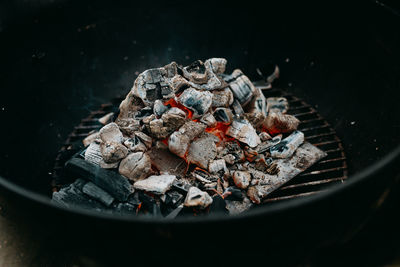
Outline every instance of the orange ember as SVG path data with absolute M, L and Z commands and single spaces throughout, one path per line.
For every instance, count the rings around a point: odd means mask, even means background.
M 207 132 L 213 134 L 218 137 L 221 141 L 233 141 L 234 139 L 234 138 L 226 136 L 226 132 L 228 128 L 230 125 L 229 123 L 221 122 L 217 122 L 217 125 L 214 127 L 209 127 L 204 130 Z
M 166 138 L 160 141 L 163 141 L 161 142 L 168 146 L 168 138 Z
M 172 98 L 170 99 L 163 104 L 167 106 L 170 105 L 172 107 L 176 107 L 186 112 L 187 115 L 189 119 L 192 119 L 193 115 L 193 111 L 187 108 L 183 105 L 177 102 L 176 102 L 174 98 Z
M 261 130 L 268 133 L 272 136 L 277 135 L 275 134 L 280 134 L 281 132 L 281 130 L 276 128 L 268 129 L 264 127 L 262 127 Z

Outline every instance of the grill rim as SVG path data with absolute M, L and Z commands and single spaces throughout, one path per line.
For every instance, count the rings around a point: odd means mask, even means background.
M 163 218 L 149 218 L 142 216 L 128 215 L 118 216 L 114 214 L 102 213 L 85 209 L 78 207 L 64 207 L 57 205 L 51 201 L 51 199 L 44 195 L 25 188 L 14 183 L 0 175 L 0 186 L 12 192 L 29 201 L 33 201 L 59 211 L 64 211 L 72 214 L 86 216 L 93 218 L 111 221 L 138 223 L 172 225 L 186 223 L 196 224 L 201 223 L 224 222 L 246 220 L 246 219 L 286 212 L 292 209 L 303 207 L 314 202 L 323 200 L 352 189 L 359 184 L 373 178 L 380 172 L 391 168 L 391 164 L 395 164 L 397 160 L 400 164 L 400 144 L 391 151 L 375 163 L 366 168 L 351 175 L 347 178 L 345 183 L 329 186 L 326 190 L 304 197 L 275 202 L 268 205 L 261 205 L 244 213 L 237 215 L 232 215 L 228 216 L 217 213 L 212 216 L 202 217 L 180 217 L 170 220 Z

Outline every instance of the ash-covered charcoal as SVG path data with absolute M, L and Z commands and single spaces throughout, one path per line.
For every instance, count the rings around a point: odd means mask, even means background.
M 147 148 L 151 148 L 152 146 L 152 141 L 153 141 L 151 137 L 150 137 L 144 133 L 142 132 L 138 132 L 138 131 L 134 133 L 136 137 L 137 137 L 145 144 Z
M 228 170 L 226 166 L 226 163 L 224 159 L 216 159 L 218 160 L 214 160 L 210 161 L 208 169 L 210 173 L 217 173 L 221 171 L 227 172 L 226 171 Z
M 184 207 L 183 203 L 182 205 L 180 205 L 171 212 L 166 216 L 165 215 L 165 219 L 173 219 L 175 218 L 180 214 Z
M 140 120 L 135 118 L 125 118 L 121 119 L 118 119 L 116 123 L 117 123 L 121 132 L 127 136 L 132 136 L 135 131 L 139 131 L 141 129 Z
M 204 63 L 205 72 L 207 77 L 207 81 L 205 82 L 200 82 L 188 81 L 188 84 L 192 87 L 199 90 L 203 90 L 210 91 L 218 89 L 221 89 L 227 86 L 227 85 L 224 80 L 220 78 L 219 74 L 221 74 L 221 71 L 225 71 L 226 59 L 220 58 L 212 58 L 207 60 Z M 195 70 L 191 73 L 196 73 L 197 71 Z M 194 76 L 190 75 L 189 78 Z
M 137 136 L 132 137 L 134 138 L 128 138 L 124 141 L 124 145 L 127 147 L 130 152 L 145 152 L 147 151 L 147 147 L 146 146 Z
M 296 150 L 304 141 L 304 136 L 303 132 L 297 131 L 293 132 L 293 133 L 276 145 L 272 146 L 270 149 L 270 153 L 273 158 L 286 158 L 291 156 Z
M 231 108 L 236 116 L 240 116 L 244 114 L 244 112 L 243 108 L 237 99 L 235 99 L 232 104 L 231 107 Z
M 228 107 L 233 104 L 234 99 L 232 91 L 228 88 L 223 88 L 225 89 L 211 91 L 213 95 L 212 98 L 212 107 Z
M 156 146 L 152 147 L 152 149 L 147 153 L 150 157 L 152 165 L 162 174 L 169 174 L 179 176 L 183 176 L 186 171 L 186 162 L 182 158 L 178 157 L 169 151 L 168 147 L 164 143 L 159 142 Z
M 231 110 L 227 108 L 216 108 L 213 114 L 213 115 L 217 121 L 225 123 L 231 123 L 233 120 L 233 114 Z
M 140 180 L 134 183 L 134 188 L 140 190 L 142 190 L 156 194 L 160 194 L 158 195 L 164 194 L 169 190 L 173 183 L 176 179 L 176 177 L 177 176 L 164 174 L 165 175 L 157 175 L 159 176 L 154 175 L 142 180 Z
M 111 123 L 114 115 L 114 112 L 111 112 L 107 114 L 102 117 L 98 120 L 101 124 L 106 125 L 109 123 Z
M 101 140 L 100 139 L 100 134 L 99 132 L 95 132 L 89 135 L 85 138 L 84 138 L 82 142 L 85 148 L 86 147 L 90 145 L 90 144 L 94 142 L 99 142 L 99 144 Z
M 153 112 L 158 118 L 162 116 L 168 109 L 169 108 L 165 105 L 164 104 L 161 100 L 157 100 L 154 102 L 153 111 Z
M 125 158 L 121 161 L 119 168 L 119 173 L 124 176 L 128 178 L 130 180 L 135 181 L 140 180 L 145 178 L 151 174 L 151 160 L 148 154 L 146 153 L 140 152 L 136 152 L 130 154 Z
M 242 201 L 238 201 L 226 200 L 226 207 L 228 210 L 230 215 L 236 215 L 244 212 L 250 209 L 253 205 L 249 198 L 245 197 Z
M 273 138 L 263 142 L 257 147 L 257 150 L 258 154 L 262 154 L 268 151 L 273 146 L 281 142 L 282 138 L 282 135 L 276 135 L 278 136 L 274 136 Z
M 213 200 L 210 195 L 206 192 L 202 191 L 196 187 L 192 186 L 189 190 L 186 197 L 184 204 L 184 206 L 189 207 L 198 207 L 203 209 L 207 207 L 212 204 Z
M 93 142 L 88 147 L 85 151 L 85 152 L 84 156 L 85 160 L 95 165 L 97 165 L 105 169 L 111 169 L 118 168 L 119 162 L 111 163 L 106 163 L 103 159 L 102 152 L 101 154 L 100 144 Z
M 189 146 L 190 142 L 202 133 L 203 133 L 206 128 L 205 124 L 192 121 L 187 121 L 179 130 L 171 134 L 168 140 L 168 145 L 171 152 L 177 155 L 182 158 L 184 157 Z
M 245 189 L 249 186 L 251 180 L 251 176 L 249 172 L 243 171 L 235 171 L 232 177 L 235 184 L 238 188 Z
M 263 142 L 269 140 L 273 138 L 266 132 L 262 132 L 260 133 L 259 134 L 260 140 Z
M 242 106 L 245 106 L 250 101 L 256 90 L 256 89 L 247 76 L 245 76 L 241 70 L 237 69 L 236 68 L 231 75 L 226 77 L 225 80 L 229 82 L 229 86 L 232 91 L 234 96 L 239 102 Z
M 118 117 L 116 121 L 117 124 L 120 124 L 120 122 L 128 118 L 133 118 L 139 110 L 140 110 L 145 107 L 143 100 L 133 94 L 132 90 L 131 90 L 124 100 L 121 103 L 119 107 L 119 113 Z
M 284 114 L 280 113 L 270 112 L 267 117 L 264 121 L 263 123 L 263 127 L 271 134 L 282 133 L 288 133 L 292 132 L 297 129 L 300 123 L 300 122 L 297 118 L 293 116 L 288 114 Z
M 215 118 L 211 113 L 208 113 L 204 115 L 200 120 L 200 122 L 201 122 L 208 126 L 206 127 L 212 128 L 216 126 L 217 124 L 217 122 Z
M 229 186 L 231 187 L 227 187 L 224 193 L 225 197 L 226 200 L 237 201 L 241 201 L 244 199 L 244 195 L 241 189 L 238 188 L 233 186 Z
M 240 162 L 243 162 L 245 159 L 244 151 L 243 150 L 237 142 L 226 142 L 225 145 L 229 154 L 228 154 L 227 153 L 228 157 L 224 157 L 225 161 L 228 163 L 232 165 L 233 163 L 230 163 L 232 158 L 232 157 L 228 155 L 231 155 L 234 157 L 234 163 Z
M 85 184 L 82 189 L 82 192 L 94 199 L 104 204 L 104 205 L 108 207 L 113 203 L 114 199 L 110 194 L 94 184 L 95 183 L 89 182 Z
M 73 158 L 67 162 L 65 168 L 67 172 L 73 175 L 78 177 L 82 177 L 88 179 L 101 188 L 109 193 L 119 201 L 126 201 L 130 194 L 134 193 L 134 189 L 126 178 L 113 171 L 103 169 L 97 166 L 82 159 L 77 158 Z
M 116 123 L 110 123 L 102 128 L 100 131 L 100 136 L 101 142 L 100 146 L 101 152 L 103 158 L 106 163 L 114 163 L 119 161 L 128 155 L 128 150 L 122 143 L 124 139 L 123 135 Z
M 166 127 L 169 134 L 176 130 L 184 124 L 186 120 L 186 113 L 182 110 L 178 108 L 173 107 L 164 113 L 161 117 L 162 120 L 165 127 Z
M 261 141 L 256 131 L 253 127 L 247 120 L 243 119 L 235 119 L 227 130 L 226 134 L 253 148 L 257 146 L 261 143 Z
M 217 150 L 216 143 L 220 140 L 216 140 L 216 136 L 208 133 L 205 133 L 191 143 L 188 150 L 187 157 L 188 162 L 195 164 L 201 168 L 208 169 L 209 161 L 214 160 L 217 155 Z
M 167 205 L 174 207 L 175 207 L 180 204 L 181 204 L 184 199 L 184 195 L 176 191 L 170 191 L 161 197 L 161 198 L 163 202 Z
M 266 108 L 268 112 L 281 113 L 285 114 L 288 110 L 289 108 L 289 104 L 286 98 L 282 97 L 270 97 L 266 99 Z
M 275 161 L 278 166 L 280 171 L 277 175 L 271 175 L 265 174 L 262 178 L 258 179 L 258 184 L 251 187 L 251 192 L 249 192 L 250 188 L 248 190 L 248 195 L 254 203 L 260 203 L 259 199 L 265 198 L 269 194 L 287 182 L 300 173 L 304 171 L 318 161 L 327 155 L 327 154 L 318 148 L 307 142 L 305 142 L 297 149 L 293 156 L 285 159 L 279 159 Z
M 180 192 L 184 195 L 186 195 L 191 187 L 193 186 L 193 184 L 184 179 L 180 179 L 178 180 L 177 180 L 173 183 L 172 188 Z
M 193 111 L 193 118 L 199 118 L 201 117 L 208 112 L 211 106 L 213 98 L 213 94 L 211 92 L 207 91 L 200 91 L 193 88 L 188 88 L 177 98 L 178 102 L 185 106 L 187 108 Z
M 183 75 L 188 81 L 193 82 L 197 84 L 202 84 L 206 83 L 208 79 L 206 71 L 204 64 L 201 60 L 198 60 L 187 66 L 182 69 Z

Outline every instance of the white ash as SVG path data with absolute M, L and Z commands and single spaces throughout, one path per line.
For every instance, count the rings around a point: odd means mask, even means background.
M 233 104 L 234 99 L 232 91 L 228 88 L 224 88 L 224 89 L 212 91 L 213 96 L 212 97 L 212 107 L 228 107 Z
M 83 138 L 82 144 L 83 142 L 84 147 L 86 147 L 92 143 L 95 142 L 99 142 L 101 141 L 99 132 L 95 132 L 89 135 L 84 139 Z
M 160 100 L 155 100 L 153 110 L 154 114 L 158 117 L 159 117 L 165 113 L 168 109 L 168 107 L 164 105 L 164 103 Z
M 235 184 L 238 188 L 245 189 L 249 186 L 251 180 L 251 176 L 249 172 L 243 171 L 235 171 L 232 177 Z
M 296 150 L 304 141 L 304 135 L 302 132 L 298 131 L 294 131 L 293 133 L 284 139 L 279 143 L 275 145 L 270 148 L 270 153 L 273 158 L 286 158 L 291 156 Z
M 200 91 L 193 88 L 189 88 L 184 91 L 177 99 L 179 103 L 180 103 L 189 109 L 193 111 L 193 118 L 199 118 L 205 114 L 207 113 L 210 108 L 212 103 L 213 95 L 211 92 L 207 91 Z
M 206 133 L 194 141 L 190 144 L 187 156 L 187 160 L 191 163 L 193 163 L 200 167 L 204 169 L 208 169 L 208 165 L 211 160 L 215 159 L 217 154 L 216 141 L 215 136 L 210 134 Z
M 226 154 L 228 155 L 224 155 L 223 158 L 227 164 L 233 165 L 235 162 L 235 156 L 231 154 Z
M 248 145 L 252 148 L 256 147 L 257 146 L 261 143 L 261 141 L 256 131 L 250 123 L 246 120 L 234 120 L 231 125 L 228 129 L 226 133 L 228 135 L 233 137 L 241 142 L 242 142 Z
M 271 112 L 270 111 L 267 117 L 263 122 L 263 126 L 268 132 L 273 133 L 289 133 L 296 130 L 297 129 L 300 122 L 297 118 L 291 115 L 286 114 Z
M 181 158 L 171 153 L 166 145 L 160 142 L 154 146 L 148 153 L 151 159 L 153 166 L 157 168 L 157 169 L 162 175 L 167 173 L 178 176 L 183 176 L 186 171 L 186 162 Z
M 135 131 L 137 131 L 141 130 L 141 128 L 140 121 L 134 118 L 124 118 L 122 119 L 118 119 L 116 122 L 120 129 L 122 133 L 128 136 L 132 136 Z
M 216 126 L 217 124 L 217 122 L 215 118 L 211 113 L 208 113 L 204 115 L 200 120 L 200 122 L 201 122 L 208 126 L 206 127 L 211 127 L 211 128 Z
M 137 136 L 132 137 L 134 138 L 128 138 L 124 141 L 124 145 L 128 148 L 130 152 L 146 152 L 147 150 L 147 149 L 146 145 L 142 142 L 141 142 Z
M 266 99 L 267 106 L 267 110 L 268 112 L 281 113 L 285 114 L 288 110 L 289 108 L 289 104 L 286 98 L 282 97 L 270 97 Z
M 217 121 L 227 123 L 231 123 L 233 120 L 234 116 L 231 110 L 227 108 L 216 108 L 213 114 L 213 115 Z
M 206 126 L 205 124 L 192 121 L 187 121 L 179 130 L 170 135 L 169 139 L 168 140 L 168 145 L 171 152 L 181 157 L 184 157 L 191 141 L 199 135 L 205 130 Z
M 114 114 L 115 113 L 111 112 L 107 114 L 102 117 L 98 120 L 101 124 L 106 125 L 107 125 L 107 124 L 112 122 L 112 117 L 113 119 Z
M 162 175 L 157 175 L 159 176 L 154 175 L 142 180 L 140 180 L 134 183 L 134 188 L 139 190 L 143 190 L 149 192 L 150 192 L 161 195 L 167 193 L 165 192 L 169 190 L 176 179 L 176 175 L 169 175 L 166 174 Z
M 136 135 L 134 136 L 137 136 L 140 140 L 141 141 L 144 143 L 147 148 L 151 148 L 152 146 L 152 140 L 153 142 L 152 138 L 142 132 L 135 131 L 137 132 L 133 133 Z
M 188 192 L 185 200 L 184 205 L 187 207 L 194 207 L 205 208 L 212 204 L 213 200 L 207 192 L 202 191 L 196 187 L 191 187 Z
M 226 164 L 224 159 L 217 159 L 219 160 L 214 160 L 210 161 L 208 169 L 210 173 L 217 173 L 222 170 L 227 171 L 227 169 Z
M 130 154 L 125 158 L 121 161 L 119 168 L 119 173 L 124 176 L 128 178 L 130 180 L 135 181 L 143 179 L 147 177 L 151 172 L 151 160 L 147 153 L 140 152 L 136 152 Z

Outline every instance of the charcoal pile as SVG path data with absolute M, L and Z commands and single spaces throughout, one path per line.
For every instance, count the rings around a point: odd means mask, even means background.
M 53 202 L 67 207 L 79 205 L 84 208 L 117 214 L 138 214 L 171 218 L 188 215 L 196 216 L 219 212 L 239 214 L 262 202 L 269 194 L 324 157 L 326 153 L 306 141 L 302 132 L 297 130 L 300 121 L 294 116 L 287 114 L 289 107 L 288 101 L 283 97 L 265 97 L 261 89 L 256 87 L 243 72 L 237 69 L 230 74 L 224 74 L 227 61 L 222 58 L 212 58 L 203 62 L 199 60 L 185 67 L 173 62 L 163 67 L 146 70 L 137 77 L 131 90 L 120 104 L 117 116 L 107 115 L 99 121 L 105 125 L 99 131 L 88 136 L 83 141 L 85 148 L 66 162 L 64 171 L 76 180 L 53 193 Z M 277 77 L 280 69 L 276 68 L 269 81 Z

